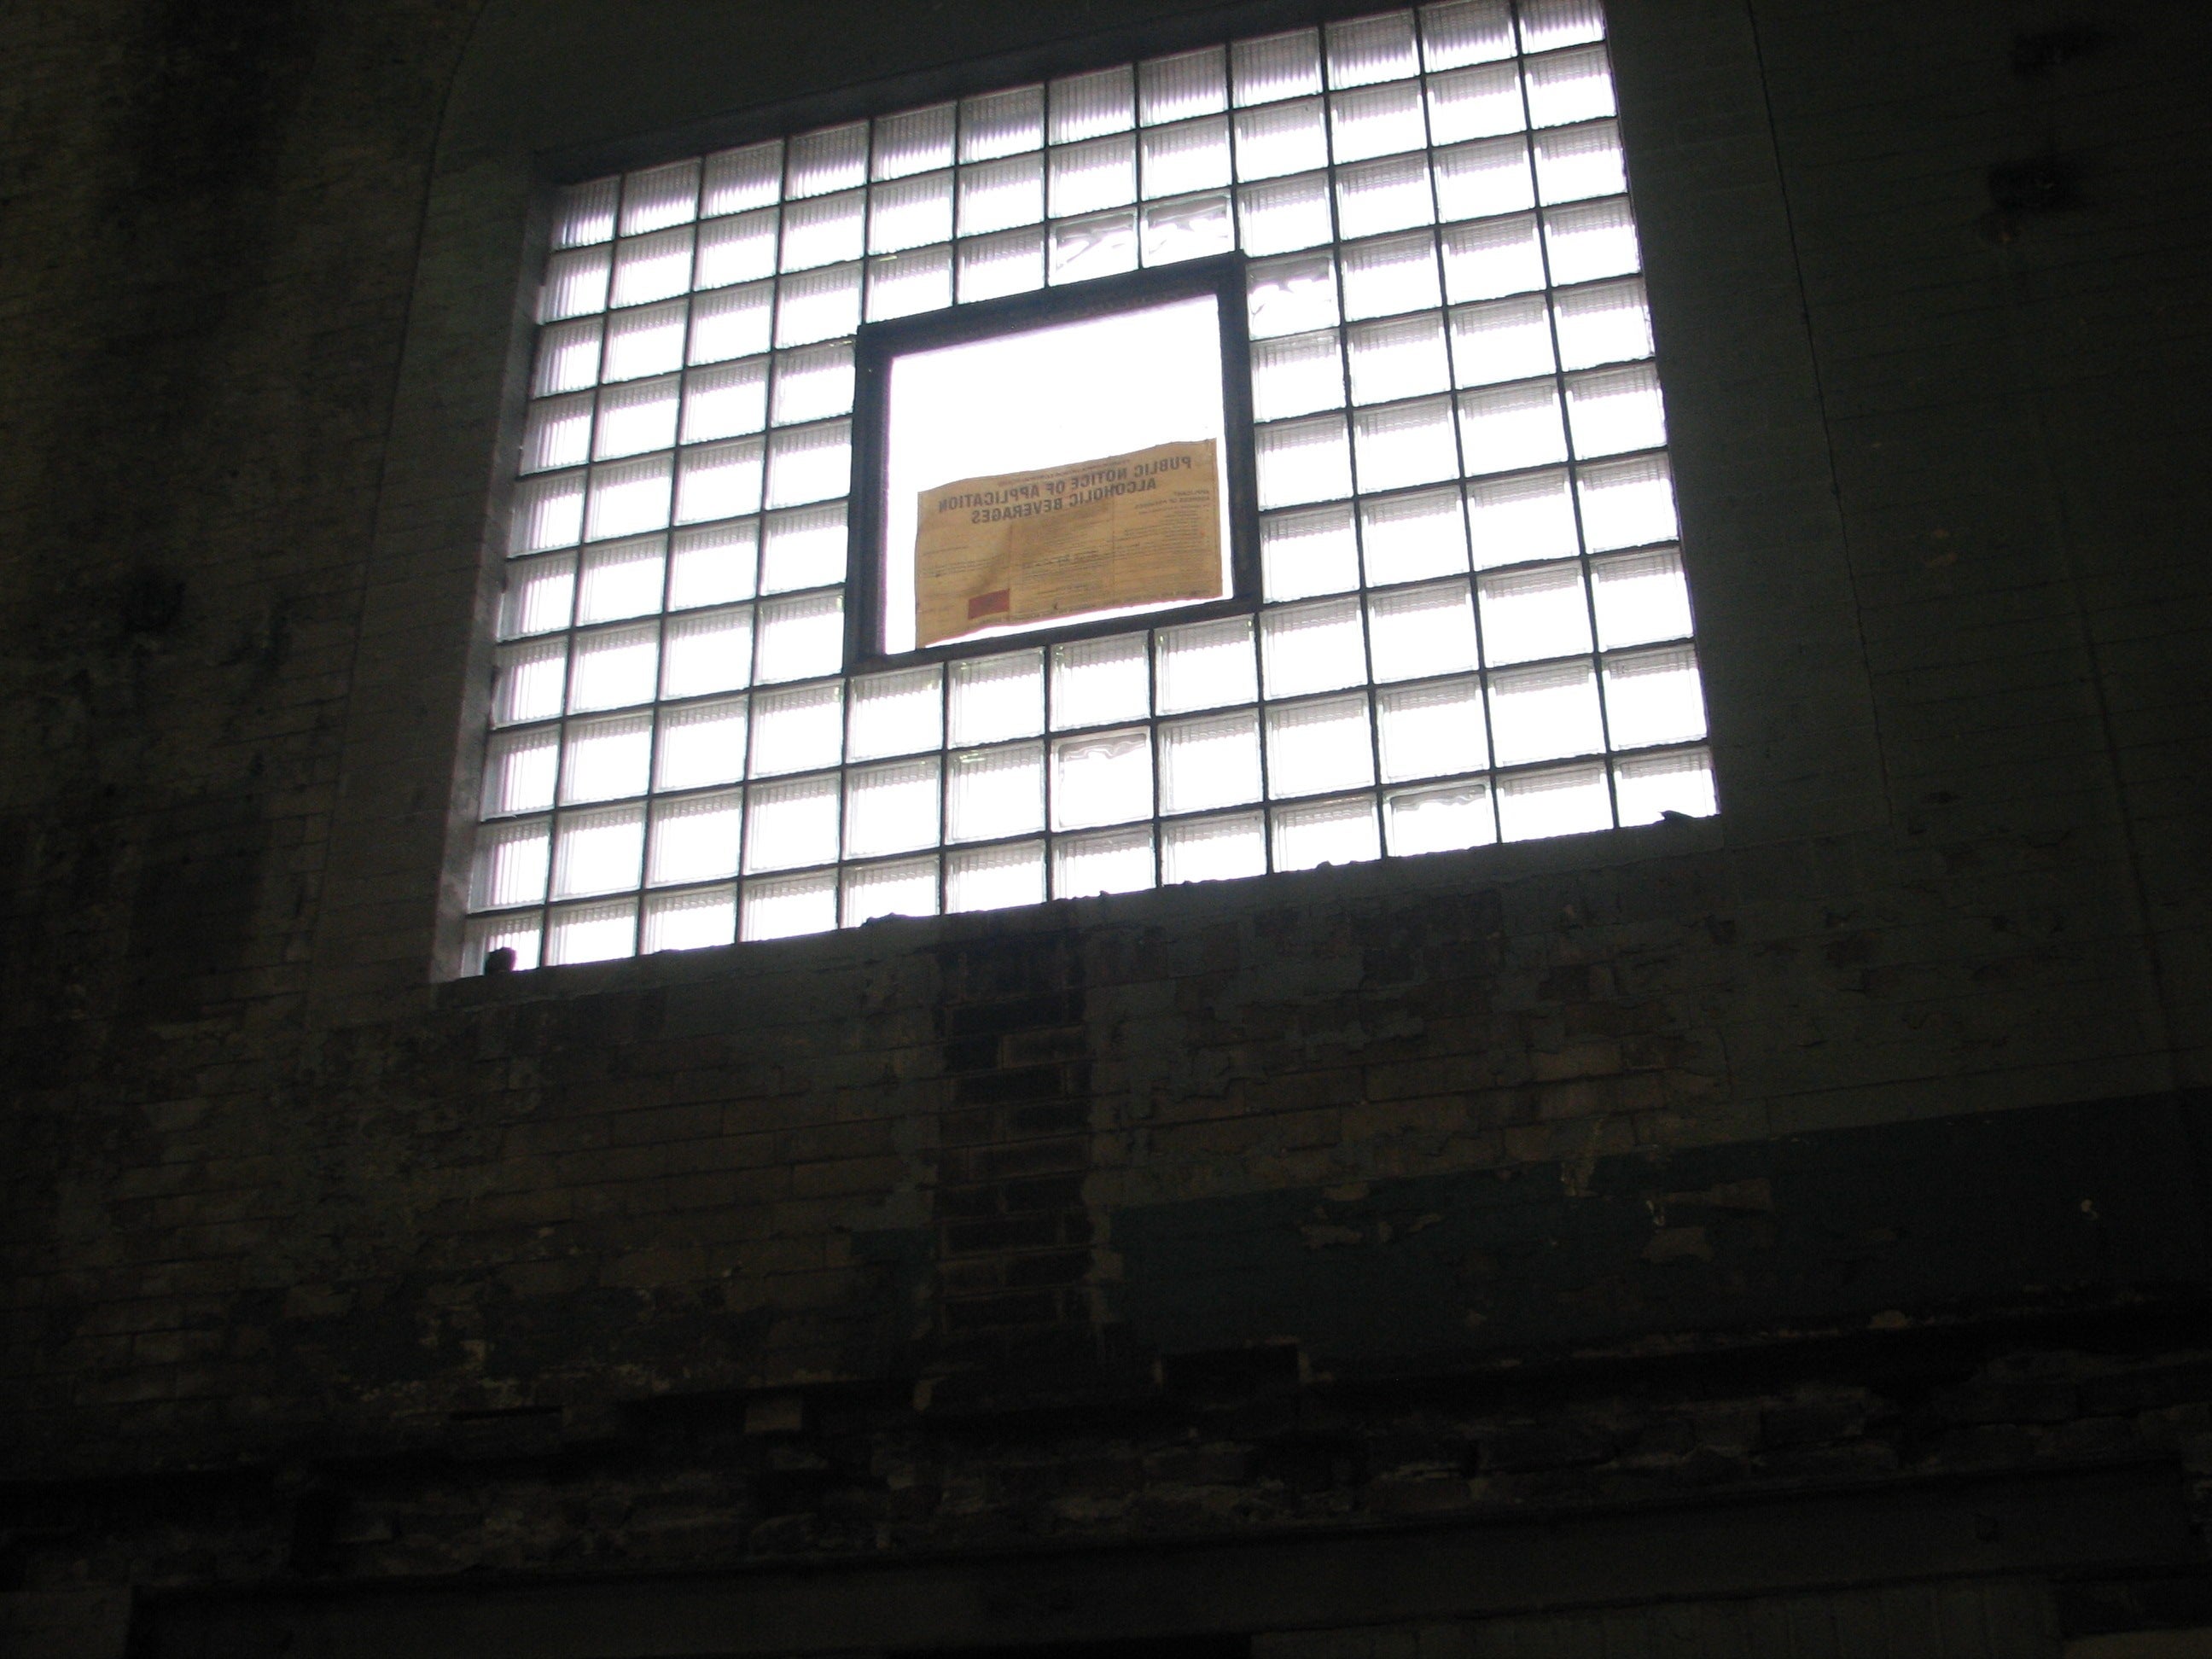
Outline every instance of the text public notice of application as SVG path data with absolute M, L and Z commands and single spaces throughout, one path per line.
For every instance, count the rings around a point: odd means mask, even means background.
M 917 645 L 925 647 L 991 627 L 1035 623 L 1117 608 L 1219 597 L 1223 591 L 1216 443 L 1211 440 L 1164 444 L 1117 456 L 1036 471 L 959 480 L 918 492 L 915 574 Z

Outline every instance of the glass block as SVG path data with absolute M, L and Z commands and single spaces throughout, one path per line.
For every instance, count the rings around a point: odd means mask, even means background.
M 1563 292 L 1554 296 L 1553 304 L 1560 355 L 1567 369 L 1649 357 L 1655 349 L 1648 306 L 1642 280 L 1632 278 Z
M 1043 170 L 1042 155 L 1030 154 L 959 170 L 958 228 L 962 237 L 977 235 L 1036 222 L 1043 217 Z
M 1467 570 L 1468 555 L 1459 489 L 1447 488 L 1364 500 L 1359 507 L 1367 583 L 1376 586 Z
M 513 967 L 515 971 L 529 971 L 540 964 L 540 917 L 536 911 L 519 916 L 503 916 L 473 919 L 466 925 L 461 971 L 466 976 L 483 973 L 484 962 L 491 954 L 503 949 L 514 951 Z
M 1538 244 L 1534 216 L 1526 215 L 1484 222 L 1447 225 L 1440 234 L 1446 295 L 1454 303 L 1486 299 L 1541 289 L 1547 280 L 1543 256 Z
M 573 712 L 621 708 L 653 700 L 659 665 L 659 626 L 654 623 L 581 634 L 576 636 L 568 690 L 568 709 Z
M 985 840 L 1042 830 L 1043 823 L 1044 771 L 1042 745 L 1030 743 L 953 754 L 950 758 L 946 805 L 946 838 L 954 842 Z
M 1159 629 L 1157 635 L 1159 712 L 1172 714 L 1253 701 L 1257 695 L 1251 620 L 1248 617 L 1234 617 Z
M 757 356 L 732 363 L 693 370 L 686 379 L 682 426 L 683 441 L 694 443 L 758 432 L 765 423 L 769 360 Z
M 933 756 L 851 769 L 847 775 L 843 852 L 848 858 L 867 858 L 934 847 L 939 838 L 940 798 L 939 757 Z
M 1414 76 L 1419 69 L 1411 11 L 1393 13 L 1333 23 L 1327 28 L 1327 56 L 1329 84 L 1335 88 L 1354 87 Z
M 746 872 L 778 870 L 834 862 L 838 853 L 839 777 L 831 774 L 757 784 L 747 792 L 744 862 Z
M 932 857 L 848 868 L 842 874 L 842 926 L 856 927 L 883 915 L 935 915 L 939 909 L 939 878 L 937 860 Z
M 1358 600 L 1346 596 L 1272 609 L 1262 613 L 1261 635 L 1267 695 L 1272 699 L 1363 684 L 1370 678 Z
M 697 295 L 693 298 L 688 361 L 695 365 L 722 362 L 765 352 L 771 343 L 774 284 L 760 283 L 739 288 Z
M 837 925 L 837 877 L 833 870 L 804 875 L 745 883 L 741 909 L 740 936 L 746 941 L 756 941 L 794 937 L 830 931 Z
M 1258 801 L 1263 793 L 1257 711 L 1248 708 L 1218 714 L 1163 723 L 1158 729 L 1160 811 L 1169 814 Z
M 1051 281 L 1055 283 L 1075 282 L 1137 269 L 1139 258 L 1136 215 L 1132 209 L 1058 222 L 1052 227 L 1049 253 Z
M 1139 122 L 1148 126 L 1224 111 L 1227 106 L 1226 60 L 1224 48 L 1212 47 L 1149 61 L 1138 65 Z
M 1051 726 L 1057 731 L 1145 718 L 1150 712 L 1150 663 L 1145 634 L 1066 641 L 1053 647 L 1051 653 Z
M 1368 596 L 1370 636 L 1375 678 L 1379 682 L 1412 679 L 1473 670 L 1478 664 L 1474 607 L 1464 578 L 1374 593 Z
M 560 793 L 562 804 L 586 803 L 643 794 L 646 791 L 652 744 L 652 715 L 642 713 L 596 720 L 572 721 L 566 730 Z
M 568 641 L 564 637 L 503 647 L 495 653 L 495 677 L 493 705 L 493 721 L 501 726 L 550 718 L 561 713 L 565 696 Z
M 568 965 L 628 957 L 635 952 L 636 906 L 635 899 L 567 906 L 551 912 L 548 919 L 546 960 L 551 965 Z
M 1310 333 L 1254 341 L 1250 348 L 1255 418 L 1266 422 L 1342 406 L 1345 400 L 1345 372 L 1337 331 L 1328 329 Z
M 948 167 L 953 163 L 957 105 L 947 103 L 880 118 L 875 123 L 872 176 L 878 180 L 896 179 Z
M 649 896 L 645 901 L 641 951 L 644 954 L 730 945 L 735 937 L 736 889 L 729 885 L 701 891 Z
M 1419 149 L 1428 142 L 1419 82 L 1408 81 L 1334 94 L 1329 101 L 1332 149 L 1335 161 L 1340 165 Z
M 866 247 L 864 236 L 867 191 L 854 190 L 789 204 L 782 212 L 781 268 L 788 272 L 860 258 Z
M 851 682 L 847 751 L 852 760 L 866 760 L 939 748 L 943 742 L 944 699 L 941 669 L 933 665 L 858 678 Z
M 763 446 L 760 437 L 749 438 L 686 450 L 682 455 L 675 514 L 678 523 L 694 523 L 757 513 L 761 504 Z
M 1607 649 L 1686 637 L 1692 632 L 1692 616 L 1680 550 L 1663 548 L 1651 551 L 1613 556 L 1593 561 L 1591 573 L 1599 646 Z
M 1041 903 L 1046 897 L 1044 846 L 1041 841 L 951 853 L 945 859 L 945 908 L 948 913 L 963 913 Z
M 1379 403 L 1443 391 L 1452 384 L 1442 314 L 1431 312 L 1353 325 L 1346 332 L 1352 399 L 1355 404 Z
M 1316 97 L 1238 111 L 1235 119 L 1237 176 L 1243 181 L 1265 179 L 1319 169 L 1328 163 L 1328 146 L 1322 101 Z
M 1558 125 L 1613 115 L 1617 112 L 1611 73 L 1604 46 L 1592 46 L 1527 59 L 1525 72 L 1531 123 L 1537 127 Z
M 1161 826 L 1162 880 L 1168 884 L 1237 878 L 1261 874 L 1266 871 L 1266 848 L 1263 819 L 1259 812 L 1251 812 L 1167 823 Z
M 787 198 L 815 197 L 865 183 L 868 149 L 868 123 L 862 121 L 801 135 L 790 140 L 786 167 L 785 192 Z
M 1553 367 L 1553 343 L 1545 301 L 1540 295 L 1533 295 L 1455 308 L 1451 314 L 1452 358 L 1457 385 L 1479 386 L 1549 374 Z
M 1350 447 L 1343 416 L 1326 415 L 1259 427 L 1255 434 L 1259 499 L 1263 509 L 1349 495 L 1352 492 Z
M 617 381 L 669 373 L 679 368 L 684 362 L 686 317 L 685 303 L 678 301 L 615 313 L 608 321 L 602 380 Z
M 958 298 L 964 303 L 1033 290 L 1044 285 L 1043 234 L 1042 228 L 1032 228 L 961 242 L 958 251 Z
M 1609 120 L 1572 127 L 1540 131 L 1534 137 L 1534 149 L 1540 198 L 1547 204 L 1620 194 L 1626 189 L 1624 161 L 1617 124 Z
M 1677 540 L 1680 534 L 1668 463 L 1664 456 L 1645 456 L 1629 460 L 1589 465 L 1579 468 L 1577 477 L 1583 536 L 1591 552 Z
M 594 398 L 588 394 L 553 398 L 533 404 L 528 412 L 522 448 L 521 471 L 528 473 L 580 465 L 588 459 Z
M 702 217 L 723 215 L 774 204 L 778 198 L 783 154 L 782 140 L 774 139 L 719 153 L 706 158 L 703 167 L 700 212 Z
M 833 682 L 757 693 L 752 699 L 749 774 L 755 778 L 834 767 L 841 758 L 843 718 L 842 684 Z
M 1240 106 L 1260 105 L 1319 92 L 1322 85 L 1319 37 L 1316 29 L 1301 30 L 1235 42 L 1231 47 L 1231 79 L 1235 103 Z
M 1698 663 L 1694 649 L 1686 644 L 1607 659 L 1602 668 L 1608 733 L 1613 748 L 1622 749 L 1692 741 L 1706 736 L 1706 721 Z
M 748 712 L 746 700 L 741 697 L 660 710 L 654 767 L 654 788 L 663 791 L 685 789 L 734 781 L 744 775 Z
M 1224 117 L 1218 116 L 1147 129 L 1142 134 L 1142 194 L 1149 199 L 1225 186 L 1231 178 L 1228 122 Z
M 538 339 L 538 355 L 532 387 L 532 396 L 544 396 L 588 387 L 598 382 L 604 321 L 597 318 L 542 329 Z
M 1056 218 L 1124 205 L 1136 199 L 1137 184 L 1134 139 L 1127 134 L 1052 150 L 1050 156 L 1050 207 Z
M 1034 85 L 965 98 L 960 105 L 960 160 L 963 162 L 976 162 L 1041 149 L 1044 142 L 1043 124 L 1044 88 Z
M 623 187 L 620 228 L 623 236 L 635 236 L 690 222 L 696 214 L 700 192 L 701 161 L 690 159 L 629 174 Z
M 1518 136 L 1468 142 L 1437 150 L 1435 155 L 1437 211 L 1445 220 L 1483 218 L 1523 210 L 1534 204 L 1534 185 L 1528 168 L 1527 140 Z
M 1472 481 L 1465 487 L 1472 561 L 1477 570 L 1521 562 L 1571 556 L 1578 548 L 1574 508 L 1565 470 L 1550 470 L 1516 477 Z
M 1394 856 L 1410 856 L 1492 844 L 1498 837 L 1489 786 L 1485 780 L 1470 781 L 1424 790 L 1394 792 L 1384 798 L 1384 811 L 1389 850 Z
M 1603 763 L 1588 763 L 1581 765 L 1508 775 L 1497 781 L 1497 801 L 1503 840 L 1510 842 L 1606 830 L 1613 826 L 1612 809 Z
M 693 256 L 693 229 L 687 224 L 678 228 L 623 240 L 617 246 L 611 304 L 620 308 L 665 300 L 686 293 L 692 285 Z
M 1340 234 L 1346 238 L 1363 237 L 1433 222 L 1437 204 L 1431 194 L 1428 160 L 1423 153 L 1361 163 L 1338 170 L 1336 176 L 1336 199 Z
M 775 360 L 775 384 L 772 419 L 776 425 L 797 423 L 848 413 L 852 408 L 854 390 L 854 357 L 851 342 L 839 342 L 778 354 Z
M 1152 764 L 1150 733 L 1143 727 L 1059 738 L 1052 745 L 1052 826 L 1056 830 L 1080 829 L 1150 817 L 1152 810 Z
M 576 620 L 581 625 L 653 614 L 662 608 L 665 562 L 665 539 L 658 535 L 593 546 L 583 556 L 577 599 Z
M 1127 131 L 1135 123 L 1133 70 L 1125 65 L 1086 74 L 1069 76 L 1052 82 L 1049 89 L 1049 138 L 1054 144 L 1066 144 L 1104 135 Z
M 709 691 L 734 690 L 752 678 L 752 607 L 735 606 L 728 611 L 700 611 L 668 620 L 668 634 L 661 648 L 661 696 L 706 696 Z
M 1152 828 L 1148 825 L 1056 839 L 1053 848 L 1053 887 L 1054 897 L 1073 898 L 1149 890 L 1156 884 Z
M 599 394 L 599 412 L 595 446 L 595 457 L 603 460 L 672 447 L 675 444 L 679 387 L 678 376 L 670 375 L 608 388 Z
M 586 897 L 634 889 L 639 884 L 644 837 L 644 807 L 640 805 L 595 811 L 563 813 L 558 822 L 554 854 L 552 895 L 556 899 Z
M 768 684 L 836 672 L 842 666 L 844 625 L 842 592 L 833 591 L 811 592 L 764 603 L 758 607 L 756 679 Z
M 513 639 L 562 629 L 569 626 L 573 602 L 576 560 L 572 553 L 535 559 L 508 567 L 507 588 L 502 596 L 498 632 L 501 639 Z
M 1315 507 L 1299 514 L 1271 514 L 1258 525 L 1261 586 L 1270 599 L 1302 599 L 1311 592 L 1344 592 L 1360 585 L 1360 544 L 1352 527 L 1352 503 L 1343 501 L 1334 507 Z
M 846 574 L 847 514 L 842 501 L 773 514 L 764 523 L 765 543 L 761 570 L 761 590 L 767 594 L 842 583 Z
M 1326 173 L 1317 172 L 1241 186 L 1236 193 L 1243 251 L 1255 258 L 1328 244 L 1334 234 Z
M 1666 425 L 1656 369 L 1648 362 L 1571 376 L 1566 385 L 1569 420 L 1576 453 L 1579 456 L 1597 456 L 1660 447 L 1666 442 Z
M 875 322 L 945 307 L 952 304 L 952 264 L 950 246 L 939 246 L 911 252 L 871 260 L 868 270 L 868 319 Z
M 1271 706 L 1266 712 L 1267 785 L 1269 796 L 1279 799 L 1365 785 L 1374 782 L 1374 755 L 1366 697 L 1364 693 L 1293 704 Z
M 1511 17 L 1505 0 L 1450 0 L 1421 8 L 1420 21 L 1425 68 L 1432 76 L 1463 64 L 1486 63 L 1510 58 L 1514 52 Z
M 1478 581 L 1484 638 L 1488 660 L 1494 666 L 1589 652 L 1591 647 L 1589 613 L 1581 564 L 1572 561 L 1485 574 Z
M 610 283 L 611 252 L 605 246 L 553 254 L 549 260 L 538 307 L 537 321 L 547 323 L 600 311 L 605 308 Z
M 1490 704 L 1493 745 L 1498 763 L 1507 765 L 1601 751 L 1605 746 L 1594 666 L 1585 659 L 1494 673 L 1490 679 Z
M 542 902 L 545 893 L 550 865 L 550 833 L 547 820 L 543 819 L 486 825 L 477 830 L 472 863 L 470 908 L 488 908 Z
M 1509 62 L 1479 65 L 1431 77 L 1427 84 L 1429 121 L 1432 142 L 1440 146 L 1519 132 L 1525 126 L 1518 69 Z
M 1035 649 L 993 657 L 955 660 L 950 670 L 950 741 L 963 745 L 1035 735 L 1043 730 L 1044 708 L 1042 653 Z
M 1548 380 L 1461 392 L 1458 401 L 1462 452 L 1467 471 L 1478 474 L 1530 467 L 1565 459 L 1566 448 L 1557 385 Z
M 1655 823 L 1668 813 L 1693 817 L 1713 816 L 1717 806 L 1711 755 L 1704 750 L 1621 758 L 1614 763 L 1613 774 L 1620 823 L 1624 825 Z
M 1626 198 L 1611 199 L 1548 210 L 1544 216 L 1545 246 L 1553 283 L 1562 286 L 1634 272 L 1640 268 L 1640 254 L 1632 217 Z
M 551 727 L 541 727 L 534 730 L 495 733 L 487 745 L 480 808 L 482 816 L 493 817 L 544 810 L 553 804 L 558 757 L 558 732 Z
M 1229 252 L 1236 246 L 1235 226 L 1229 193 L 1223 191 L 1150 204 L 1143 210 L 1142 250 L 1144 264 L 1153 266 Z
M 1381 855 L 1374 801 L 1365 795 L 1348 799 L 1273 808 L 1270 814 L 1276 870 L 1292 871 L 1373 860 Z
M 781 346 L 801 345 L 854 333 L 860 316 L 861 267 L 856 264 L 830 267 L 785 277 L 778 283 L 775 343 Z
M 757 526 L 749 521 L 677 531 L 672 540 L 668 605 L 672 611 L 750 598 L 754 592 L 757 556 Z
M 1334 325 L 1340 320 L 1334 260 L 1330 253 L 1323 252 L 1265 261 L 1247 267 L 1249 329 L 1254 340 Z
M 568 187 L 560 191 L 554 215 L 552 245 L 556 248 L 568 248 L 609 241 L 615 234 L 617 199 L 620 179 L 611 177 Z
M 798 505 L 842 496 L 849 492 L 851 482 L 850 422 L 840 420 L 812 426 L 785 428 L 770 434 L 765 501 L 771 507 Z
M 1415 685 L 1391 686 L 1376 693 L 1382 781 L 1394 782 L 1478 770 L 1488 764 L 1480 688 L 1471 677 Z
M 1358 319 L 1436 308 L 1441 302 L 1433 234 L 1424 231 L 1348 246 L 1341 251 L 1346 312 L 1349 318 Z
M 511 511 L 509 554 L 529 552 L 574 544 L 578 540 L 582 525 L 586 477 L 581 471 L 526 479 L 516 486 Z
M 1391 490 L 1456 476 L 1460 469 L 1460 456 L 1454 441 L 1450 398 L 1442 397 L 1357 410 L 1353 416 L 1357 474 L 1362 490 Z
M 954 215 L 953 174 L 948 171 L 902 179 L 872 189 L 867 242 L 872 252 L 891 252 L 947 240 L 952 236 Z
M 1603 10 L 1599 0 L 1522 0 L 1520 10 L 1522 50 L 1531 53 L 1603 38 L 1605 33 Z

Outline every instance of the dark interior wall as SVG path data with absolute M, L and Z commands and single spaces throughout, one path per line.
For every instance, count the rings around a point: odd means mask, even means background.
M 46 1519 L 14 1542 L 13 1585 L 703 1558 L 1338 1523 L 2112 1460 L 2212 1461 L 2195 1318 L 2206 1291 L 2205 438 L 2208 31 L 2190 5 L 2132 0 L 2081 19 L 2048 5 L 1617 0 L 1614 49 L 1662 351 L 1724 811 L 1712 822 L 487 981 L 434 984 L 490 578 L 482 551 L 544 179 L 619 150 L 650 158 L 774 101 L 1118 28 L 1128 50 L 1210 27 L 1173 7 L 33 3 L 14 29 L 0 149 L 0 819 L 10 852 L 4 991 L 7 1463 Z

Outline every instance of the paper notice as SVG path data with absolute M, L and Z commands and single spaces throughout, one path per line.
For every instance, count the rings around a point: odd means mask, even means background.
M 924 647 L 993 626 L 1034 623 L 1115 608 L 1218 597 L 1223 592 L 1216 443 L 1211 440 L 1161 445 L 1123 455 L 1032 471 L 960 480 L 919 492 L 915 557 L 917 645 Z

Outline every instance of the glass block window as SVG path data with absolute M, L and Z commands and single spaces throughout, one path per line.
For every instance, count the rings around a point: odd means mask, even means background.
M 1454 0 L 992 92 L 579 185 L 562 193 L 547 269 L 512 513 L 463 971 L 508 948 L 522 969 L 858 926 L 877 916 L 969 910 L 1591 831 L 1716 810 L 1654 351 L 1600 7 L 1591 0 Z M 1263 589 L 1247 613 L 849 672 L 844 610 L 855 333 L 866 323 L 1173 262 L 1242 252 L 1246 268 Z

